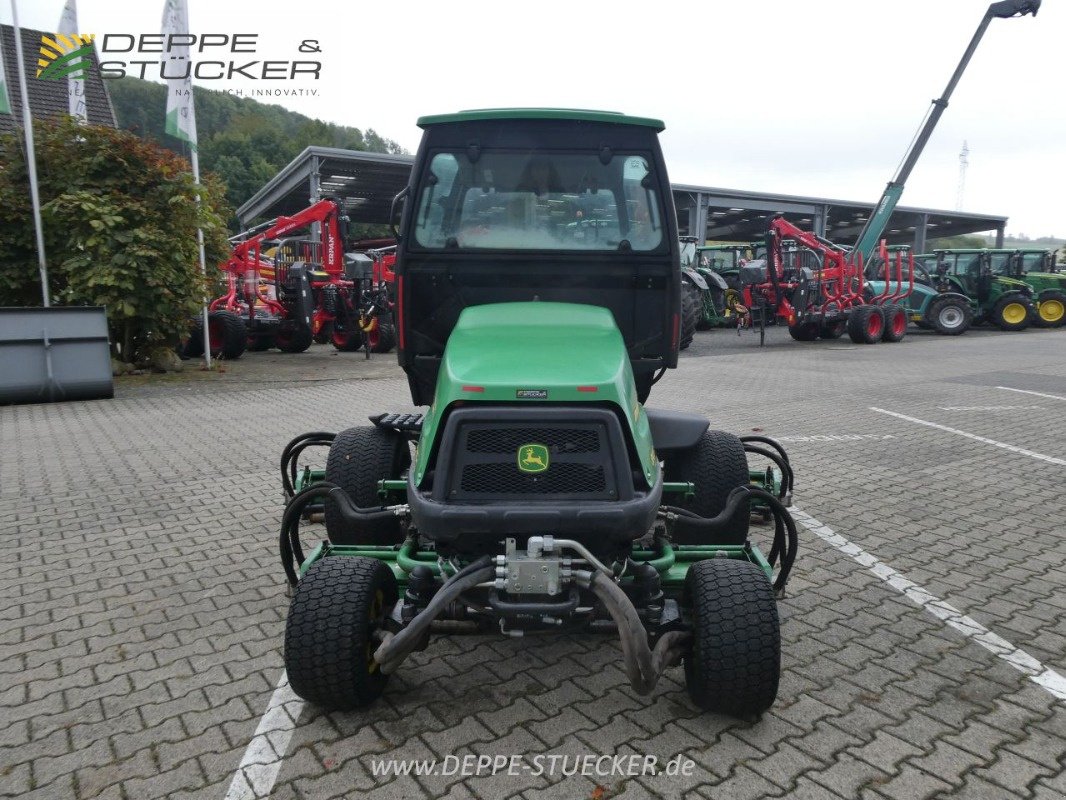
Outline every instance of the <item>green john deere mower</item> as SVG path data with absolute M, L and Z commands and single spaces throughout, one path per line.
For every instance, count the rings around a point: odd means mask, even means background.
M 469 630 L 514 636 L 543 630 L 591 635 L 606 629 L 620 637 L 624 669 L 635 691 L 647 695 L 667 668 L 683 661 L 689 694 L 698 707 L 741 716 L 758 715 L 774 703 L 780 673 L 780 638 L 775 592 L 783 590 L 797 551 L 797 531 L 788 509 L 793 477 L 786 453 L 773 440 L 715 431 L 701 416 L 646 407 L 653 386 L 678 359 L 682 286 L 676 218 L 658 136 L 662 122 L 607 112 L 500 109 L 421 118 L 424 134 L 408 186 L 397 198 L 400 215 L 396 272 L 399 357 L 415 406 L 429 406 L 424 414 L 381 414 L 338 434 L 308 433 L 286 446 L 281 465 L 288 501 L 279 538 L 283 565 L 294 590 L 285 633 L 285 665 L 295 693 L 327 709 L 351 709 L 367 705 L 383 693 L 389 676 L 411 653 L 429 647 L 431 635 Z M 314 445 L 329 445 L 325 472 L 298 467 L 299 454 Z M 326 540 L 304 553 L 299 526 L 318 519 L 325 522 Z M 758 514 L 766 515 L 766 553 L 752 539 Z M 749 453 L 766 466 L 749 468 Z

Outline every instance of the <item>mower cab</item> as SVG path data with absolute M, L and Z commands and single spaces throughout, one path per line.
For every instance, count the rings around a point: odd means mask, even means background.
M 357 708 L 377 698 L 388 675 L 413 651 L 426 647 L 432 623 L 443 620 L 515 636 L 540 629 L 589 632 L 605 623 L 620 635 L 626 672 L 635 691 L 648 694 L 666 668 L 684 659 L 690 695 L 699 707 L 747 716 L 768 709 L 776 694 L 780 657 L 774 589 L 783 590 L 796 553 L 796 528 L 788 512 L 793 474 L 784 450 L 774 440 L 713 431 L 701 416 L 645 408 L 652 386 L 678 359 L 681 276 L 676 217 L 657 135 L 663 123 L 606 112 L 506 109 L 421 118 L 424 136 L 402 201 L 395 266 L 399 359 L 420 414 L 382 414 L 338 434 L 307 434 L 290 443 L 282 457 L 283 482 L 290 496 L 281 527 L 282 560 L 295 592 L 286 632 L 286 663 L 292 688 L 303 697 L 330 708 Z M 718 607 L 740 602 L 759 623 L 731 632 L 710 623 Z M 327 540 L 305 557 L 298 534 L 301 520 L 318 518 L 326 523 Z M 773 520 L 772 547 L 766 557 L 748 536 L 753 512 Z M 298 471 L 298 454 L 316 443 L 330 446 L 325 472 Z M 770 464 L 753 472 L 746 461 L 750 452 Z

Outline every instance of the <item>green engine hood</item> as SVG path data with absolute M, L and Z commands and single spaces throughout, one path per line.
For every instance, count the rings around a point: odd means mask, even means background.
M 611 312 L 603 307 L 553 302 L 517 302 L 473 306 L 463 310 L 446 345 L 438 377 L 434 401 L 424 421 L 415 463 L 415 484 L 421 483 L 444 413 L 453 403 L 612 403 L 618 406 L 628 420 L 647 480 L 653 484 L 659 467 L 651 442 L 650 427 L 640 404 L 627 351 Z

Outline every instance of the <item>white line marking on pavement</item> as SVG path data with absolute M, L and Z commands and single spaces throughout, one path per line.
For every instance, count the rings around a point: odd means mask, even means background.
M 968 412 L 975 411 L 991 411 L 1014 410 L 1025 410 L 1042 409 L 1044 406 L 1036 405 L 997 405 L 995 406 L 938 406 L 939 410 Z
M 1048 394 L 1029 390 L 1024 390 L 1011 387 L 1001 386 L 994 387 L 999 389 L 1028 394 L 1051 399 L 1066 401 L 1066 397 L 1052 394 Z
M 1024 455 L 1058 465 L 1066 466 L 1066 460 L 1039 453 L 1019 447 L 946 426 L 876 407 L 868 407 L 873 411 L 891 416 L 907 421 L 958 435 L 991 445 L 1016 453 Z
M 798 508 L 794 506 L 790 509 L 795 520 L 835 548 L 846 554 L 914 603 L 1014 667 L 1061 701 L 1066 701 L 1066 677 L 1044 665 L 1035 658 L 992 632 L 975 620 L 908 579 L 900 573 Z
M 287 676 L 284 672 L 251 741 L 248 745 L 237 771 L 225 796 L 225 800 L 255 800 L 268 797 L 272 791 L 294 730 L 305 703 L 289 687 Z

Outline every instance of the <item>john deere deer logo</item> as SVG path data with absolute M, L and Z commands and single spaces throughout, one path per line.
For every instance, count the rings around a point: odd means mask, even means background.
M 518 449 L 517 458 L 517 465 L 520 471 L 527 473 L 538 473 L 546 471 L 549 465 L 549 452 L 546 446 L 538 444 L 524 444 Z

